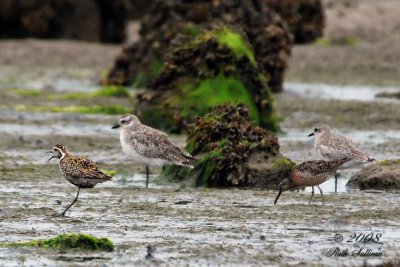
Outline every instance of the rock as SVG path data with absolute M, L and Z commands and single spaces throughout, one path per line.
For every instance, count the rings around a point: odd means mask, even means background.
M 229 102 L 246 104 L 248 106 L 251 120 L 258 125 L 274 131 L 278 130 L 278 124 L 273 112 L 272 96 L 267 87 L 265 76 L 256 63 L 251 47 L 245 37 L 240 31 L 227 27 L 223 27 L 205 31 L 193 37 L 182 37 L 175 40 L 173 46 L 177 47 L 168 57 L 161 73 L 147 90 L 138 95 L 138 102 L 135 112 L 140 118 L 143 123 L 169 132 L 178 133 L 185 131 L 188 124 L 193 123 L 196 117 L 210 112 L 213 106 Z
M 258 187 L 270 189 L 276 189 L 279 182 L 289 174 L 295 164 L 280 154 L 278 140 L 272 133 L 251 123 L 249 109 L 244 105 L 225 104 L 214 108 L 212 112 L 197 119 L 196 123 L 189 131 L 186 150 L 197 159 L 194 169 L 176 166 L 167 166 L 159 178 L 171 181 L 177 181 L 197 186 L 222 187 Z
M 129 15 L 130 19 L 135 20 L 140 19 L 147 13 L 151 6 L 153 2 L 153 0 L 130 0 L 132 8 L 132 10 Z
M 141 40 L 126 47 L 116 59 L 113 67 L 106 78 L 101 83 L 106 84 L 112 84 L 129 85 L 133 83 L 137 86 L 146 86 L 158 75 L 171 46 L 171 41 L 179 34 L 196 35 L 197 29 L 206 26 L 224 23 L 240 26 L 245 32 L 254 48 L 256 60 L 269 76 L 268 84 L 273 92 L 278 92 L 282 90 L 283 76 L 291 51 L 291 37 L 286 23 L 274 12 L 266 7 L 262 0 L 245 1 L 229 0 L 219 1 L 215 0 L 207 1 L 155 0 L 149 11 L 142 20 L 140 34 Z
M 385 160 L 365 167 L 354 175 L 349 181 L 346 186 L 362 190 L 374 189 L 379 190 L 400 190 L 400 159 L 398 160 Z
M 0 29 L 0 38 L 25 38 L 29 37 L 40 38 L 49 38 L 70 39 L 92 41 L 99 41 L 109 43 L 120 43 L 125 39 L 126 35 L 125 31 L 130 4 L 129 0 L 88 0 L 84 1 L 74 0 L 19 0 L 21 1 L 0 0 L 0 23 L 2 26 Z
M 323 35 L 323 31 L 325 24 L 325 18 L 323 6 L 321 0 L 295 0 L 297 1 L 289 0 L 264 0 L 267 6 L 279 14 L 288 24 L 290 32 L 293 34 L 295 43 L 300 44 L 309 43 L 314 41 Z

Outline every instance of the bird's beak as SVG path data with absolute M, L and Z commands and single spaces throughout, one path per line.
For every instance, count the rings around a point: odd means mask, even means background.
M 47 160 L 49 161 L 54 158 L 55 158 L 54 155 L 52 156 Z
M 307 136 L 309 137 L 314 136 L 314 133 L 311 133 Z
M 114 125 L 110 128 L 112 129 L 115 129 L 120 127 L 120 125 L 118 124 Z
M 279 187 L 279 191 L 277 196 L 274 202 L 274 204 L 276 204 L 283 191 L 281 187 Z

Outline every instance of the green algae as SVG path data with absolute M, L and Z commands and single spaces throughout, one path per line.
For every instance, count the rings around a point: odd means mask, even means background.
M 358 44 L 358 40 L 354 37 L 350 36 L 346 36 L 342 37 L 333 39 L 323 38 L 319 38 L 314 41 L 314 44 L 322 46 L 334 46 L 332 45 L 343 46 L 354 47 Z
M 116 175 L 118 172 L 115 170 L 102 169 L 101 171 L 105 174 L 112 177 Z
M 35 90 L 19 88 L 12 89 L 13 93 L 18 95 L 30 97 L 42 97 L 51 100 L 58 100 L 62 99 L 73 100 L 89 98 L 102 97 L 112 97 L 129 98 L 129 94 L 128 90 L 124 87 L 120 86 L 105 86 L 100 88 L 94 92 L 88 93 L 81 92 L 73 93 L 51 93 Z
M 251 47 L 248 42 L 244 41 L 243 37 L 240 35 L 234 32 L 227 27 L 223 27 L 222 29 L 216 31 L 215 34 L 218 42 L 222 45 L 224 45 L 231 49 L 237 57 L 244 57 L 248 58 L 250 62 L 254 65 L 256 65 L 256 62 L 254 54 Z
M 383 160 L 378 162 L 379 165 L 382 166 L 398 165 L 400 164 L 400 159 L 386 159 L 388 160 Z
M 132 109 L 130 109 L 116 105 L 106 105 L 102 106 L 98 105 L 88 106 L 34 106 L 18 105 L 14 107 L 16 110 L 25 111 L 49 112 L 60 113 L 64 112 L 69 113 L 95 114 L 121 115 L 122 114 L 130 113 Z
M 278 157 L 273 163 L 272 167 L 271 168 L 272 170 L 279 169 L 277 170 L 286 168 L 289 169 L 293 169 L 296 164 L 294 162 L 287 158 L 283 157 Z
M 188 35 L 193 37 L 197 36 L 200 32 L 200 29 L 196 24 L 189 22 L 190 23 L 186 23 L 183 28 L 183 34 Z
M 256 124 L 260 123 L 259 113 L 250 93 L 242 82 L 235 77 L 226 77 L 223 73 L 214 78 L 202 80 L 194 89 L 191 84 L 183 85 L 185 93 L 174 101 L 178 101 L 181 106 L 181 113 L 184 118 L 189 118 L 205 114 L 210 111 L 212 107 L 218 105 L 226 103 L 244 104 L 249 108 L 251 120 Z
M 21 242 L 6 242 L 0 244 L 1 247 L 35 247 L 47 249 L 52 249 L 61 251 L 68 250 L 78 250 L 105 251 L 109 252 L 114 251 L 114 246 L 111 240 L 107 238 L 98 238 L 92 235 L 79 233 L 80 234 L 70 233 L 62 234 L 50 239 L 44 240 L 36 240 Z
M 147 85 L 164 70 L 164 62 L 158 59 L 154 59 L 149 65 L 146 69 L 139 70 L 137 74 L 134 78 L 132 84 L 133 87 L 139 88 L 144 87 Z

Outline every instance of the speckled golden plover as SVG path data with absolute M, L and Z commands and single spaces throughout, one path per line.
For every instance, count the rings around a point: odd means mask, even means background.
M 328 180 L 336 171 L 339 167 L 350 159 L 348 158 L 342 158 L 342 159 L 330 161 L 319 160 L 313 161 L 307 161 L 300 164 L 295 167 L 292 171 L 289 177 L 284 179 L 279 185 L 279 192 L 274 202 L 276 204 L 281 194 L 285 191 L 290 190 L 294 190 L 309 186 L 312 186 L 312 194 L 309 203 L 310 204 L 313 198 L 314 194 L 314 186 L 318 186 L 322 199 L 322 203 L 324 203 L 322 190 L 319 185 Z
M 351 160 L 355 160 L 360 162 L 364 162 L 375 161 L 368 154 L 362 151 L 355 145 L 351 139 L 332 131 L 330 127 L 326 124 L 321 123 L 316 125 L 313 132 L 307 136 L 315 136 L 314 147 L 316 151 L 320 153 L 323 158 L 329 160 L 335 160 L 340 159 L 345 157 Z M 337 192 L 337 174 L 335 171 L 335 192 Z
M 76 196 L 72 203 L 59 215 L 63 217 L 68 210 L 72 207 L 78 199 L 80 190 L 82 188 L 93 188 L 96 184 L 105 182 L 113 178 L 109 176 L 100 171 L 94 162 L 86 157 L 76 156 L 69 153 L 66 148 L 64 144 L 57 144 L 53 148 L 53 150 L 48 152 L 53 154 L 49 159 L 49 161 L 54 158 L 59 159 L 59 166 L 62 173 L 67 180 L 74 185 L 78 187 L 78 191 Z
M 119 123 L 113 126 L 112 129 L 120 128 L 120 140 L 124 153 L 130 157 L 135 161 L 139 163 L 145 164 L 146 174 L 146 188 L 148 188 L 149 176 L 149 166 L 161 166 L 168 164 L 188 167 L 192 168 L 195 160 L 191 155 L 174 144 L 168 137 L 166 133 L 142 124 L 135 115 L 125 115 L 120 118 Z

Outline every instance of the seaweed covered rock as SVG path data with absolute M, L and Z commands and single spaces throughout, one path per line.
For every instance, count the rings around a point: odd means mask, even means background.
M 147 1 L 141 0 L 130 0 L 132 8 L 132 10 L 129 15 L 130 19 L 137 20 L 137 19 L 141 19 L 147 12 L 150 8 L 152 3 L 153 3 L 153 0 L 145 0 Z
M 214 108 L 211 113 L 197 119 L 195 126 L 190 129 L 188 137 L 186 150 L 198 159 L 193 169 L 171 166 L 166 167 L 161 175 L 161 179 L 186 182 L 199 186 L 222 187 L 238 186 L 243 187 L 260 187 L 270 189 L 276 189 L 280 181 L 288 175 L 295 164 L 280 154 L 278 140 L 272 133 L 251 123 L 249 109 L 244 105 L 225 104 Z
M 362 190 L 376 189 L 377 190 L 400 190 L 400 159 L 395 160 L 385 160 L 365 167 L 355 174 L 349 181 L 346 186 Z
M 102 251 L 106 251 L 110 252 L 114 250 L 114 246 L 112 242 L 107 238 L 98 238 L 92 235 L 79 233 L 78 234 L 72 233 L 65 234 L 61 234 L 53 238 L 48 239 L 44 240 L 37 240 L 22 242 L 8 242 L 0 244 L 0 247 L 37 247 L 47 249 L 53 249 L 62 251 L 69 250 L 81 250 Z
M 109 43 L 120 43 L 125 39 L 126 35 L 125 31 L 130 5 L 129 0 L 88 0 L 84 1 L 74 0 L 22 0 L 18 1 L 0 0 L 0 38 L 24 38 L 28 37 L 43 38 L 56 38 L 71 39 L 93 41 L 99 41 Z
M 197 35 L 198 28 L 221 23 L 235 25 L 239 25 L 247 35 L 254 48 L 256 60 L 269 76 L 268 84 L 272 91 L 278 92 L 282 90 L 283 76 L 291 50 L 291 37 L 287 26 L 280 16 L 271 10 L 260 0 L 245 1 L 229 0 L 220 1 L 214 0 L 206 1 L 196 0 L 192 1 L 170 0 L 155 0 L 149 11 L 142 20 L 140 34 L 141 40 L 126 47 L 117 58 L 112 69 L 103 83 L 128 85 L 134 82 L 139 86 L 145 86 L 157 76 L 171 46 L 171 41 L 179 34 Z
M 251 121 L 275 132 L 278 128 L 277 121 L 273 115 L 272 97 L 266 83 L 265 77 L 256 64 L 253 52 L 245 37 L 237 31 L 227 27 L 223 27 L 201 33 L 194 38 L 178 38 L 174 44 L 176 48 L 169 56 L 162 72 L 147 90 L 138 95 L 138 102 L 135 112 L 141 118 L 142 122 L 151 126 L 171 132 L 179 133 L 186 129 L 187 124 L 193 122 L 197 116 L 201 116 L 211 111 L 213 106 L 229 102 L 246 104 L 249 108 Z
M 323 6 L 321 0 L 295 0 L 297 1 L 289 0 L 264 0 L 267 6 L 279 14 L 287 23 L 291 32 L 294 36 L 294 42 L 300 44 L 312 42 L 323 35 L 323 31 L 325 24 L 325 18 Z

